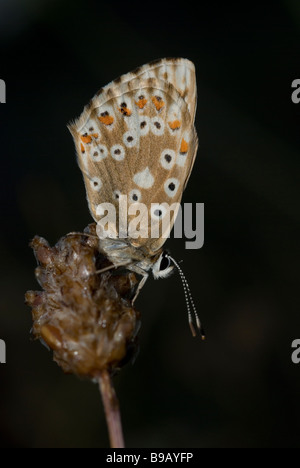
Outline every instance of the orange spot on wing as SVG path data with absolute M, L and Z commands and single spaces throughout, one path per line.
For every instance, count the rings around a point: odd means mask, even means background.
M 147 99 L 143 98 L 144 99 L 140 99 L 136 102 L 134 103 L 141 109 L 143 109 L 145 106 L 147 102 Z
M 81 139 L 83 143 L 91 143 L 92 139 L 91 136 L 90 136 L 86 134 L 82 136 L 81 135 Z
M 99 116 L 98 118 L 102 124 L 103 123 L 105 125 L 110 125 L 114 122 L 114 118 L 112 116 L 108 115 L 103 115 L 105 116 Z
M 180 128 L 181 126 L 181 122 L 179 120 L 175 120 L 171 122 L 168 122 L 169 127 L 173 130 L 176 130 Z
M 122 114 L 126 116 L 130 116 L 132 113 L 132 111 L 126 107 L 121 107 L 117 109 L 122 113 Z
M 159 111 L 163 108 L 165 104 L 163 100 L 159 97 L 155 96 L 153 98 L 152 96 L 152 101 L 154 104 L 157 110 L 158 111 Z
M 180 153 L 187 153 L 189 145 L 188 144 L 184 139 L 184 137 L 181 142 Z
M 99 136 L 98 133 L 93 133 L 92 135 L 96 140 Z
M 84 153 L 85 153 L 85 149 L 82 143 L 81 144 L 81 152 Z

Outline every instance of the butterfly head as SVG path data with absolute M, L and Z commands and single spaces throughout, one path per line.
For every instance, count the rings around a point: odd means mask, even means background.
M 171 259 L 170 255 L 167 251 L 163 251 L 153 265 L 152 270 L 152 272 L 154 279 L 161 279 L 169 277 L 174 271 L 175 266 Z

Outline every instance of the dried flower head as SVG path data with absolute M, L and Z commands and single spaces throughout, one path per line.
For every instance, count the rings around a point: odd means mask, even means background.
M 111 264 L 99 250 L 99 240 L 96 235 L 95 224 L 90 224 L 84 233 L 71 233 L 64 237 L 52 248 L 44 238 L 36 236 L 31 243 L 39 266 L 35 269 L 36 278 L 44 291 L 27 291 L 26 296 L 26 303 L 32 307 L 33 325 L 33 333 L 35 337 L 43 340 L 54 352 L 54 359 L 66 373 L 73 373 L 96 380 L 104 369 L 111 373 L 126 363 L 135 353 L 137 346 L 137 333 L 140 322 L 138 312 L 132 307 L 131 302 L 138 281 L 134 273 L 126 272 L 122 274 L 113 270 L 97 273 Z

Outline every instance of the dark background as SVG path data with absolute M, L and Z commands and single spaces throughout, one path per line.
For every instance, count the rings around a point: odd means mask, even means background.
M 300 367 L 291 362 L 291 341 L 300 337 L 299 296 L 299 191 L 300 107 L 291 102 L 291 82 L 299 77 L 300 9 L 298 0 L 265 2 L 214 3 L 198 7 L 187 2 L 94 2 L 90 1 L 0 0 L 0 77 L 7 83 L 7 103 L 0 106 L 1 156 L 1 291 L 0 336 L 7 343 L 7 365 L 0 365 L 0 444 L 4 447 L 107 447 L 108 440 L 101 402 L 96 385 L 63 374 L 45 348 L 30 339 L 31 317 L 29 308 L 24 305 L 24 292 L 29 289 L 40 289 L 34 277 L 35 260 L 27 243 L 36 234 L 44 236 L 52 244 L 69 231 L 82 230 L 90 221 L 82 178 L 76 163 L 74 146 L 66 124 L 81 113 L 83 107 L 99 88 L 118 76 L 151 60 L 167 56 L 184 56 L 196 64 L 199 99 L 196 121 L 200 144 L 198 156 L 183 202 L 205 202 L 205 246 L 199 251 L 185 250 L 183 240 L 170 240 L 168 246 L 177 260 L 182 260 L 208 337 L 205 343 L 191 337 L 187 322 L 183 291 L 178 276 L 159 282 L 149 281 L 138 301 L 141 312 L 140 353 L 134 365 L 130 364 L 114 379 L 121 405 L 126 443 L 130 447 L 299 447 L 300 389 Z

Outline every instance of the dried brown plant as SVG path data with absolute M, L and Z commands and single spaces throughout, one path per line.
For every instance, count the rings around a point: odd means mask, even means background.
M 26 303 L 32 308 L 33 326 L 32 330 L 34 337 L 43 341 L 53 350 L 53 358 L 65 373 L 71 373 L 97 381 L 99 385 L 104 406 L 110 439 L 111 447 L 124 447 L 119 407 L 112 382 L 112 375 L 134 356 L 137 349 L 137 334 L 140 324 L 140 316 L 131 303 L 138 281 L 134 273 L 126 271 L 121 272 L 113 270 L 98 273 L 111 264 L 99 249 L 99 240 L 96 235 L 95 224 L 90 224 L 83 233 L 71 233 L 62 238 L 54 247 L 50 247 L 46 240 L 37 236 L 30 242 L 38 263 L 35 274 L 43 291 L 27 291 L 26 296 Z

